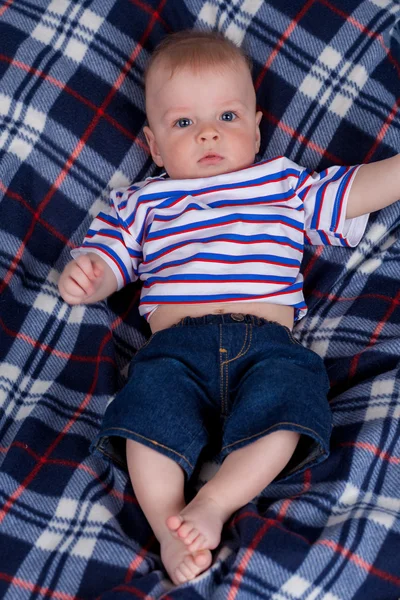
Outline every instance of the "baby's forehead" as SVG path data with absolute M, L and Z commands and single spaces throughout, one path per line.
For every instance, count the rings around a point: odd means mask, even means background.
M 251 72 L 243 60 L 242 64 L 233 64 L 225 62 L 220 62 L 213 64 L 206 63 L 194 65 L 183 63 L 177 66 L 170 63 L 166 60 L 159 60 L 151 66 L 146 75 L 145 84 L 145 93 L 146 97 L 150 96 L 157 92 L 161 82 L 167 82 L 172 85 L 177 81 L 188 76 L 203 78 L 206 82 L 208 73 L 217 74 L 220 79 L 233 78 L 237 81 L 243 78 L 251 80 Z

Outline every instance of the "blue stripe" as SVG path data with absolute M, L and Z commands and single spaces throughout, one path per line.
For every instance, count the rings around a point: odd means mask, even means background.
M 89 229 L 86 235 L 86 237 L 94 237 L 97 235 L 105 235 L 114 239 L 118 239 L 120 242 L 124 244 L 123 236 L 122 235 L 119 231 L 119 230 L 112 229 L 108 229 L 104 228 L 104 229 L 97 230 Z
M 151 303 L 155 303 L 166 304 L 164 303 L 200 302 L 224 300 L 228 301 L 236 299 L 265 298 L 270 296 L 273 297 L 273 293 L 269 294 L 226 294 L 204 295 L 177 295 L 153 296 L 149 294 L 142 299 L 143 304 Z M 285 292 L 294 292 L 301 291 L 302 284 L 296 284 L 285 289 Z M 300 307 L 305 306 L 302 304 L 291 304 L 291 306 Z
M 119 219 L 111 216 L 111 215 L 101 212 L 97 215 L 96 220 L 101 218 L 101 221 L 107 223 L 111 225 L 116 225 L 114 226 L 120 227 L 121 223 Z
M 289 277 L 260 275 L 255 273 L 256 274 L 221 274 L 217 275 L 197 274 L 186 274 L 174 275 L 163 277 L 152 277 L 146 280 L 144 287 L 148 287 L 156 283 L 164 283 L 184 280 L 188 282 L 218 282 L 216 283 L 234 281 L 253 282 L 280 283 L 290 285 L 295 281 L 295 277 L 287 278 Z
M 341 178 L 346 169 L 345 167 L 340 167 L 336 174 L 327 181 L 324 182 L 319 188 L 317 192 L 313 215 L 311 222 L 311 229 L 316 229 L 318 224 L 317 221 L 320 211 L 320 207 L 322 206 L 323 202 L 322 198 L 325 191 L 330 184 L 336 181 Z M 320 175 L 320 183 L 326 175 L 327 169 Z
M 336 231 L 338 224 L 340 205 L 344 195 L 344 189 L 352 175 L 356 167 L 352 167 L 349 171 L 343 178 L 339 186 L 338 191 L 336 196 L 332 213 L 332 218 L 330 228 L 331 231 Z
M 194 208 L 198 210 L 206 210 L 206 207 L 199 205 L 195 203 L 189 203 L 191 204 L 186 205 L 184 209 L 179 213 L 177 213 L 169 215 L 157 214 L 156 217 L 157 217 L 157 221 L 168 221 L 173 220 L 179 217 L 184 214 L 190 209 Z M 158 209 L 160 205 L 157 205 L 157 209 Z
M 204 238 L 198 238 L 186 240 L 164 247 L 158 251 L 151 254 L 147 254 L 146 258 L 146 262 L 149 262 L 158 258 L 167 252 L 171 252 L 184 246 L 189 244 L 200 243 L 205 244 L 205 243 L 221 241 L 234 242 L 242 242 L 247 244 L 254 243 L 266 243 L 271 242 L 279 244 L 288 244 L 290 247 L 302 252 L 303 248 L 302 244 L 295 242 L 289 238 L 284 236 L 275 236 L 259 234 L 260 235 L 246 236 L 231 234 L 220 234 L 216 236 L 211 236 Z
M 119 266 L 124 275 L 125 280 L 128 284 L 131 280 L 127 270 L 124 264 L 118 255 L 113 249 L 108 246 L 103 244 L 99 244 L 89 243 L 85 241 L 84 242 L 81 247 L 93 248 L 100 249 L 104 251 L 104 253 L 114 259 L 114 260 Z
M 217 208 L 221 206 L 225 207 L 245 205 L 259 204 L 259 205 L 279 202 L 282 201 L 286 201 L 293 197 L 293 191 L 294 190 L 290 189 L 286 192 L 275 194 L 270 194 L 262 196 L 256 197 L 252 197 L 241 199 L 233 199 L 229 198 L 209 203 L 208 206 L 211 208 Z
M 228 255 L 205 253 L 199 253 L 182 259 L 163 263 L 163 264 L 145 272 L 150 273 L 156 273 L 163 269 L 181 265 L 189 263 L 194 260 L 200 260 L 231 264 L 233 265 L 237 264 L 239 265 L 245 262 L 249 262 L 258 260 L 264 262 L 273 262 L 281 266 L 286 266 L 299 268 L 301 263 L 297 260 L 271 255 L 266 255 L 262 254 L 258 255 L 243 255 L 236 257 Z
M 273 182 L 280 179 L 291 176 L 295 176 L 297 178 L 299 174 L 299 170 L 292 168 L 288 168 L 281 171 L 253 179 L 245 180 L 238 182 L 228 183 L 191 190 L 186 189 L 182 190 L 162 190 L 158 192 L 150 194 L 143 194 L 139 197 L 141 201 L 151 201 L 165 198 L 165 196 L 178 198 L 180 196 L 190 196 L 192 192 L 195 195 L 216 192 L 223 190 L 246 188 L 265 183 Z
M 284 222 L 282 224 L 291 225 L 300 230 L 303 231 L 303 226 L 302 222 L 280 215 L 251 215 L 234 213 L 236 214 L 227 215 L 212 219 L 192 223 L 188 223 L 184 225 L 167 229 L 163 229 L 162 232 L 158 232 L 150 233 L 147 239 L 149 240 L 179 233 L 185 233 L 194 230 L 201 229 L 216 225 L 222 226 L 226 225 L 230 225 L 232 221 L 236 222 L 269 223 Z

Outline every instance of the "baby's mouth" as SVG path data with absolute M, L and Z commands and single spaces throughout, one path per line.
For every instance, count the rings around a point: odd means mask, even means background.
M 216 164 L 223 160 L 223 157 L 216 153 L 209 152 L 204 155 L 198 162 L 202 164 Z

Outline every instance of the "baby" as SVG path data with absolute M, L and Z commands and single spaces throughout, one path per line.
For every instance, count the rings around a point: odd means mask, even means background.
M 184 583 L 209 568 L 225 522 L 237 510 L 253 499 L 278 476 L 285 479 L 327 458 L 332 419 L 327 400 L 328 380 L 321 357 L 297 343 L 291 333 L 294 322 L 306 314 L 300 270 L 304 243 L 353 246 L 361 239 L 370 213 L 396 201 L 400 195 L 400 156 L 360 167 L 332 167 L 317 175 L 283 157 L 253 163 L 260 146 L 260 121 L 249 61 L 239 48 L 219 34 L 190 31 L 170 35 L 156 48 L 145 77 L 147 124 L 144 131 L 154 162 L 168 173 L 112 192 L 109 211 L 96 216 L 81 247 L 72 252 L 74 260 L 65 267 L 59 282 L 60 295 L 70 304 L 98 302 L 139 277 L 143 282 L 139 311 L 149 322 L 153 334 L 132 360 L 128 383 L 107 408 L 101 430 L 93 445 L 104 454 L 126 463 L 138 502 L 160 543 L 162 562 L 174 584 Z M 219 451 L 220 469 L 186 505 L 184 488 L 206 446 Z

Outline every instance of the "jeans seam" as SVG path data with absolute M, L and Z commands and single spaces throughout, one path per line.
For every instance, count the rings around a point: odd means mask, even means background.
M 294 337 L 292 332 L 288 327 L 284 326 L 285 329 L 291 342 L 293 342 L 293 343 L 301 346 L 302 347 L 304 346 Z
M 224 388 L 223 384 L 224 380 L 224 372 L 225 362 L 227 362 L 223 360 L 223 353 L 227 354 L 227 350 L 222 347 L 222 339 L 223 325 L 221 324 L 219 325 L 220 337 L 219 347 L 220 365 L 220 401 L 221 411 L 224 415 L 225 398 L 224 397 Z
M 149 345 L 154 339 L 158 332 L 156 332 L 152 334 L 148 339 L 136 352 L 134 356 L 134 358 L 143 350 L 149 346 Z
M 316 437 L 321 445 L 323 445 L 323 441 L 318 434 L 314 429 L 303 426 L 293 422 L 279 422 L 264 430 L 250 436 L 241 439 L 226 445 L 221 448 L 221 452 L 229 448 L 242 442 L 247 441 L 255 437 L 265 435 L 267 434 L 267 432 L 281 425 L 290 425 L 299 428 L 305 432 L 312 432 Z
M 178 456 L 182 459 L 193 469 L 195 468 L 186 457 L 182 454 L 165 445 L 160 443 L 153 439 L 149 438 L 129 429 L 117 427 L 113 427 L 111 431 L 120 431 L 132 434 L 138 437 L 151 443 L 156 447 L 160 447 L 169 451 Z M 102 437 L 110 436 L 113 434 L 112 433 L 102 432 Z
M 227 364 L 234 361 L 243 356 L 248 352 L 251 346 L 252 338 L 253 328 L 252 324 L 246 324 L 246 333 L 244 341 L 241 349 L 238 354 L 234 357 L 224 362 Z M 249 328 L 250 330 L 250 337 L 249 334 Z M 247 347 L 246 349 L 246 345 L 247 343 Z

